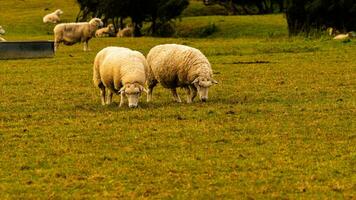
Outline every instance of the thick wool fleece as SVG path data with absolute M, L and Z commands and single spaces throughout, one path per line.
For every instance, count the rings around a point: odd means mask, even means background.
M 107 47 L 100 51 L 97 55 L 94 62 L 93 75 L 93 80 L 95 85 L 98 86 L 102 83 L 111 90 L 116 92 L 127 83 L 137 83 L 143 86 L 145 85 L 146 77 L 146 70 L 148 67 L 145 57 L 139 52 L 131 50 L 127 48 L 117 47 Z
M 162 45 L 158 45 L 151 49 L 147 56 L 147 61 L 149 65 L 148 81 L 157 81 L 161 83 L 163 87 L 168 88 L 184 87 L 191 84 L 198 76 L 202 77 L 211 78 L 213 73 L 212 72 L 211 66 L 207 58 L 197 49 L 190 47 L 182 45 L 174 44 L 166 44 Z
M 95 18 L 88 22 L 72 23 L 64 23 L 56 25 L 53 31 L 54 31 L 55 38 L 55 42 L 59 43 L 62 42 L 67 45 L 72 45 L 79 42 L 82 42 L 90 40 L 94 35 L 95 37 L 95 33 L 99 26 L 101 21 L 99 19 Z
M 47 15 L 43 17 L 43 22 L 46 23 L 50 22 L 52 23 L 56 23 L 60 22 L 60 15 L 64 13 L 59 9 L 58 9 L 52 13 L 48 14 Z

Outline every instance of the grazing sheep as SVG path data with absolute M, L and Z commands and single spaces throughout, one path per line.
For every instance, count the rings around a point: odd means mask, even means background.
M 4 35 L 5 33 L 5 31 L 2 27 L 1 25 L 0 28 L 0 35 Z
M 121 108 L 124 103 L 125 95 L 128 99 L 129 108 L 138 107 L 138 100 L 142 92 L 147 92 L 144 87 L 146 79 L 146 73 L 148 69 L 148 65 L 144 56 L 140 52 L 121 47 L 106 47 L 97 54 L 94 61 L 93 72 L 93 77 L 94 85 L 98 87 L 101 91 L 101 101 L 102 105 L 109 104 L 112 102 L 113 93 L 121 95 L 120 106 Z M 106 100 L 106 88 L 108 92 L 108 97 Z
M 115 28 L 113 24 L 109 24 L 107 27 L 103 28 L 97 30 L 95 34 L 96 37 L 102 37 L 107 36 L 105 35 L 111 36 L 115 35 Z
M 5 42 L 6 40 L 4 38 L 0 37 L 0 42 Z
M 59 9 L 58 9 L 52 13 L 48 14 L 43 17 L 43 23 L 48 23 L 50 22 L 55 24 L 59 22 L 60 22 L 60 15 L 64 14 L 63 13 L 63 11 Z
M 205 102 L 208 98 L 208 88 L 213 84 L 218 82 L 212 78 L 213 75 L 210 63 L 206 57 L 197 49 L 183 45 L 171 44 L 165 44 L 156 46 L 150 50 L 147 56 L 147 61 L 149 65 L 148 78 L 148 93 L 147 100 L 148 102 L 152 100 L 152 95 L 153 89 L 158 82 L 164 87 L 170 89 L 173 95 L 173 99 L 178 102 L 182 102 L 176 91 L 176 87 L 182 87 L 186 89 L 188 95 L 187 99 L 187 103 L 191 103 L 198 93 L 201 101 Z
M 134 36 L 134 32 L 133 27 L 126 27 L 123 29 L 119 29 L 118 34 L 117 32 L 117 37 L 132 37 Z
M 56 51 L 60 43 L 63 43 L 62 42 L 66 45 L 72 45 L 79 42 L 83 42 L 84 44 L 84 51 L 88 51 L 88 41 L 94 36 L 96 31 L 99 27 L 103 25 L 102 21 L 98 18 L 94 18 L 89 21 L 90 22 L 70 23 L 64 23 L 56 25 L 53 31 L 54 31 L 54 47 L 55 51 Z

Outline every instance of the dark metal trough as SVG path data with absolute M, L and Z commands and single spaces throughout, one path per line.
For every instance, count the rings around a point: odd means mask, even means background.
M 11 59 L 32 58 L 44 58 L 53 57 L 54 55 L 54 42 L 52 41 L 8 41 L 4 42 L 0 42 L 0 59 Z

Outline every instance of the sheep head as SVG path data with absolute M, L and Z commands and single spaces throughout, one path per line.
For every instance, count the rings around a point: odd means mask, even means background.
M 61 9 L 57 9 L 55 12 L 58 16 L 63 14 L 63 11 Z
M 199 96 L 200 100 L 204 102 L 206 102 L 208 98 L 208 91 L 209 87 L 213 85 L 214 84 L 218 84 L 218 82 L 212 78 L 208 77 L 204 77 L 200 76 L 201 77 L 197 77 L 192 83 L 197 89 Z
M 97 18 L 94 18 L 90 20 L 89 23 L 89 24 L 94 25 L 97 27 L 102 27 L 103 25 L 103 21 L 102 23 L 101 19 Z
M 137 83 L 126 83 L 125 86 L 122 87 L 119 92 L 120 92 L 121 95 L 125 95 L 127 97 L 129 106 L 131 108 L 136 108 L 138 105 L 139 97 L 140 97 L 142 92 L 146 92 L 147 93 L 146 89 L 141 85 Z
M 108 30 L 110 34 L 115 34 L 115 28 L 113 24 L 110 24 L 106 27 L 108 27 Z

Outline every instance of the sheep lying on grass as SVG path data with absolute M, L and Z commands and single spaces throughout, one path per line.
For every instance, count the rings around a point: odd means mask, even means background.
M 346 34 L 339 34 L 337 35 L 332 39 L 337 40 L 345 40 L 350 38 L 349 34 L 348 33 Z
M 109 24 L 107 27 L 103 28 L 97 30 L 95 34 L 96 37 L 113 36 L 115 36 L 115 29 L 113 24 Z
M 354 37 L 355 37 L 355 33 L 354 32 L 350 32 L 345 34 L 339 34 L 337 35 L 332 39 L 337 40 L 349 40 Z
M 146 80 L 146 73 L 148 66 L 146 59 L 140 52 L 131 50 L 127 48 L 117 47 L 107 47 L 100 51 L 95 57 L 93 69 L 93 77 L 94 85 L 98 87 L 101 91 L 101 101 L 102 105 L 109 104 L 112 102 L 113 93 L 121 95 L 120 106 L 121 108 L 124 103 L 125 95 L 128 99 L 129 108 L 138 107 L 138 100 L 142 92 L 145 91 L 144 85 Z M 108 93 L 108 97 L 106 100 L 106 88 Z
M 170 44 L 156 46 L 150 50 L 147 56 L 147 61 L 149 65 L 148 78 L 148 92 L 147 101 L 151 101 L 153 89 L 158 82 L 164 87 L 171 89 L 172 94 L 175 101 L 181 102 L 181 100 L 177 93 L 176 88 L 178 87 L 182 87 L 186 89 L 188 95 L 187 102 L 191 103 L 197 94 L 198 91 L 201 101 L 205 102 L 208 98 L 208 88 L 213 84 L 218 82 L 212 78 L 213 73 L 212 72 L 211 66 L 207 58 L 197 49 L 182 45 Z
M 134 32 L 133 27 L 126 27 L 123 29 L 119 29 L 118 34 L 117 32 L 117 37 L 132 37 L 134 36 Z
M 59 9 L 58 9 L 52 13 L 48 14 L 43 17 L 43 23 L 47 23 L 51 22 L 52 23 L 56 23 L 60 22 L 60 15 L 63 14 L 63 11 Z
M 53 31 L 54 31 L 54 46 L 55 52 L 58 48 L 59 44 L 63 42 L 66 45 L 72 45 L 79 42 L 83 42 L 84 44 L 84 51 L 88 51 L 88 41 L 94 36 L 96 31 L 99 27 L 103 25 L 102 21 L 98 18 L 94 18 L 89 21 L 90 22 L 70 23 L 64 23 L 56 25 Z

